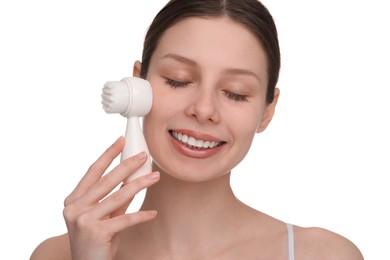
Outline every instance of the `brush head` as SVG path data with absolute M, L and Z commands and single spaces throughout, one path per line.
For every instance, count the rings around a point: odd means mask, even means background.
M 108 81 L 104 86 L 102 93 L 102 101 L 103 109 L 108 113 L 120 113 L 123 117 L 137 116 L 139 117 L 144 116 L 149 112 L 152 106 L 152 90 L 151 86 L 149 82 L 143 79 L 135 77 L 131 77 L 129 78 L 125 78 L 120 81 Z

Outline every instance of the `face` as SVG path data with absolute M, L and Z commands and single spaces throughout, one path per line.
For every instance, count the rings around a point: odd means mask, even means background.
M 198 182 L 212 179 L 226 174 L 242 160 L 250 148 L 255 133 L 264 130 L 273 115 L 274 104 L 266 105 L 265 100 L 267 84 L 266 57 L 257 39 L 243 26 L 227 18 L 187 18 L 170 27 L 163 35 L 152 57 L 147 78 L 153 89 L 153 106 L 151 111 L 144 119 L 144 133 L 155 164 L 159 170 L 181 180 Z

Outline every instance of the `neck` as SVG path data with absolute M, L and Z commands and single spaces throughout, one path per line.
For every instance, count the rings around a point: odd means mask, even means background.
M 137 233 L 148 239 L 150 243 L 159 244 L 163 250 L 178 253 L 177 251 L 188 252 L 188 249 L 198 248 L 201 252 L 206 250 L 213 245 L 204 243 L 204 241 L 218 241 L 222 244 L 221 238 L 225 237 L 226 232 L 230 227 L 234 227 L 238 207 L 243 205 L 234 195 L 230 185 L 230 173 L 206 182 L 192 183 L 179 180 L 172 177 L 160 171 L 161 175 L 159 182 L 148 189 L 141 210 L 156 209 L 159 215 L 153 221 L 137 226 L 138 232 Z
M 231 205 L 231 203 L 236 202 L 236 199 L 232 191 L 230 184 L 230 173 L 212 180 L 203 182 L 189 182 L 183 181 L 173 178 L 165 173 L 161 172 L 161 177 L 159 182 L 147 190 L 142 209 L 157 209 L 162 214 L 171 217 L 179 214 L 181 219 L 188 213 L 189 216 L 193 216 L 196 211 L 199 215 L 210 212 L 217 212 Z

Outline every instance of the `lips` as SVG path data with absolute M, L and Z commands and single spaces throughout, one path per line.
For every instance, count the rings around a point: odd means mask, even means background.
M 168 131 L 173 138 L 186 146 L 191 149 L 202 150 L 206 150 L 215 148 L 220 146 L 226 143 L 227 142 L 208 139 L 202 139 L 198 137 L 191 136 L 191 135 L 180 132 L 175 131 L 173 130 Z

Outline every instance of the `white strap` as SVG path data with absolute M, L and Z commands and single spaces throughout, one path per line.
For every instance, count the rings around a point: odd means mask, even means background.
M 287 227 L 288 239 L 288 259 L 290 260 L 294 260 L 294 254 L 295 256 L 294 247 L 294 234 L 293 225 L 286 223 Z

